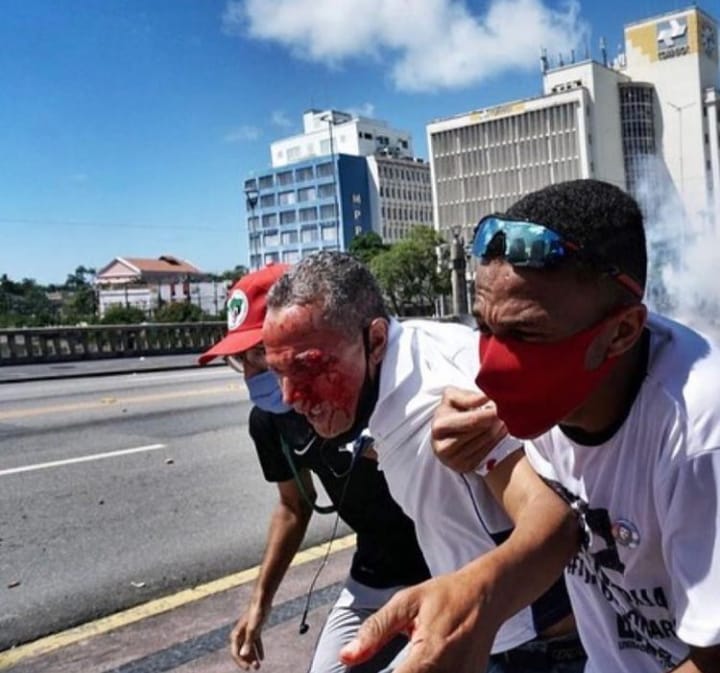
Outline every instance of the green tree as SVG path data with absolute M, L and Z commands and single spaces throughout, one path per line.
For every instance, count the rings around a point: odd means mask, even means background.
M 56 309 L 47 294 L 46 288 L 38 284 L 35 280 L 26 278 L 19 282 L 13 281 L 4 273 L 0 278 L 0 326 L 7 327 L 32 327 L 49 325 L 56 323 Z
M 94 268 L 88 268 L 82 265 L 77 267 L 73 274 L 68 274 L 65 284 L 61 289 L 66 293 L 67 297 L 63 304 L 62 310 L 63 322 L 71 324 L 76 324 L 81 322 L 94 323 L 97 319 L 97 297 L 93 283 L 96 272 Z
M 82 265 L 76 267 L 76 269 L 74 273 L 68 275 L 63 288 L 71 291 L 91 286 L 96 274 L 96 270 L 93 268 L 89 268 Z
M 248 273 L 248 268 L 243 265 L 237 265 L 231 270 L 226 270 L 218 274 L 212 274 L 211 279 L 218 281 L 230 281 L 234 283 Z
M 204 320 L 206 317 L 200 307 L 189 302 L 170 302 L 162 305 L 155 313 L 154 318 L 155 322 L 171 323 L 176 322 L 198 322 Z
M 108 325 L 113 324 L 118 325 L 137 324 L 147 321 L 147 316 L 143 310 L 135 306 L 127 306 L 120 304 L 116 304 L 107 308 L 101 322 Z
M 351 241 L 348 247 L 348 252 L 368 267 L 372 260 L 381 253 L 388 250 L 389 246 L 385 244 L 380 236 L 375 231 L 370 231 L 354 237 Z
M 433 228 L 426 226 L 415 226 L 407 238 L 393 245 L 387 250 L 376 255 L 370 262 L 370 268 L 377 279 L 393 312 L 399 316 L 414 315 L 433 315 L 435 307 L 435 301 L 438 296 L 449 293 L 451 288 L 450 271 L 439 264 L 438 251 L 444 241 Z

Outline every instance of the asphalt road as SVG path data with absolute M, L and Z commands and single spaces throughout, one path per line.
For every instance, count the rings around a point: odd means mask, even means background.
M 264 482 L 247 432 L 248 396 L 239 376 L 223 366 L 206 369 L 21 382 L 0 386 L 0 650 L 123 608 L 249 567 L 260 562 L 268 518 L 275 499 L 275 489 Z M 329 537 L 333 517 L 316 518 L 305 544 L 314 544 Z

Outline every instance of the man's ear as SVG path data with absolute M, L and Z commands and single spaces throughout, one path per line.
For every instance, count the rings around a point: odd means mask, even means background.
M 370 324 L 368 328 L 368 360 L 371 365 L 376 366 L 381 362 L 387 349 L 388 339 L 389 324 L 387 320 L 383 318 L 376 318 Z
M 609 344 L 607 352 L 607 357 L 619 357 L 633 347 L 641 337 L 647 321 L 647 307 L 640 302 L 629 307 L 622 312 L 620 320 L 617 324 L 614 336 Z

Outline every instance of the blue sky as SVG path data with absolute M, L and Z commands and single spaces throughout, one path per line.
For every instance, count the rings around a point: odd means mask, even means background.
M 269 166 L 269 142 L 300 131 L 302 112 L 310 107 L 348 109 L 384 119 L 413 133 L 416 153 L 426 158 L 425 124 L 433 119 L 539 93 L 538 40 L 554 55 L 575 45 L 579 57 L 587 44 L 597 58 L 599 36 L 606 36 L 611 56 L 622 38 L 622 24 L 689 5 L 669 0 L 613 0 L 573 3 L 550 0 L 256 0 L 2 0 L 0 30 L 0 271 L 16 281 L 27 276 L 43 283 L 60 282 L 79 265 L 100 268 L 116 256 L 147 257 L 172 254 L 189 260 L 204 270 L 218 272 L 246 262 L 243 180 L 251 172 Z M 712 13 L 712 2 L 700 5 Z

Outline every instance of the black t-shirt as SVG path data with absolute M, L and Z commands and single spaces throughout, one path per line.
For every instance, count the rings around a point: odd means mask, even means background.
M 280 415 L 270 413 L 253 406 L 250 414 L 249 427 L 266 481 L 276 483 L 293 479 L 293 472 L 282 450 L 281 441 L 285 442 L 297 470 L 310 469 L 319 479 L 340 516 L 357 535 L 357 548 L 352 561 L 351 574 L 354 579 L 370 587 L 379 588 L 414 584 L 429 578 L 429 572 L 417 542 L 414 525 L 390 495 L 385 479 L 375 460 L 360 456 L 353 462 L 353 452 L 328 440 L 316 437 L 305 417 L 293 411 Z

